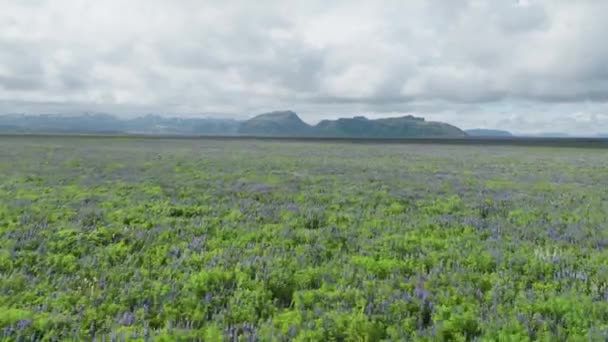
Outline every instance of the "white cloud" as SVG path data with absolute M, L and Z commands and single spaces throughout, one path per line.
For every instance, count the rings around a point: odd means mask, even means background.
M 608 3 L 597 1 L 536 0 L 518 1 L 444 0 L 380 1 L 266 1 L 258 4 L 248 1 L 194 1 L 133 0 L 129 1 L 42 0 L 0 1 L 0 111 L 69 111 L 104 110 L 126 115 L 150 111 L 169 114 L 224 112 L 228 115 L 247 115 L 271 109 L 293 108 L 310 121 L 338 115 L 414 113 L 464 126 L 501 126 L 515 130 L 607 130 L 608 74 L 608 45 L 602 43 L 608 33 Z

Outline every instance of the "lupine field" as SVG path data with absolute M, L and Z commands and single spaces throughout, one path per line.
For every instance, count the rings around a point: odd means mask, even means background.
M 5 341 L 408 341 L 605 341 L 608 336 L 608 150 L 531 147 L 351 144 L 300 142 L 184 140 L 127 138 L 5 137 L 0 138 L 0 334 Z

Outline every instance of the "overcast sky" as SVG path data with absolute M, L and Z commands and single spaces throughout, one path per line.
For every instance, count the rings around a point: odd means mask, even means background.
M 131 116 L 150 112 L 168 115 L 203 115 L 245 117 L 276 109 L 293 109 L 311 124 L 321 119 L 355 115 L 380 116 L 414 114 L 464 127 L 498 127 L 520 132 L 563 131 L 574 133 L 608 132 L 608 0 L 494 0 L 306 1 L 104 0 L 0 0 L 0 113 L 67 113 L 98 111 Z

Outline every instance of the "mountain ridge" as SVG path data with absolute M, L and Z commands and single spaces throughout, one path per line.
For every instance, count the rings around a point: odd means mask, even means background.
M 430 121 L 426 121 L 424 118 L 407 115 L 408 116 L 373 119 L 369 119 L 363 116 L 357 116 L 350 118 L 341 118 L 334 120 L 323 120 L 313 127 L 316 134 L 322 136 L 353 137 L 388 138 L 413 137 L 463 137 L 467 134 L 457 127 L 446 123 Z
M 301 135 L 309 134 L 311 130 L 311 126 L 304 122 L 295 112 L 288 110 L 284 111 L 275 111 L 258 115 L 250 119 L 243 122 L 238 129 L 238 134 L 278 135 Z
M 22 114 L 0 115 L 0 133 L 47 133 L 68 134 L 72 133 L 131 134 L 215 135 L 235 135 L 291 137 L 351 137 L 374 138 L 441 137 L 463 137 L 467 134 L 456 126 L 440 122 L 426 121 L 423 117 L 408 116 L 371 119 L 361 116 L 331 120 L 323 120 L 313 126 L 305 122 L 291 109 L 260 114 L 246 120 L 211 118 L 181 118 L 150 115 L 126 119 L 102 113 L 98 113 L 66 116 L 57 114 L 27 115 Z
M 468 129 L 464 131 L 470 136 L 477 137 L 513 137 L 513 134 L 511 132 L 504 130 L 496 129 L 480 128 L 477 128 L 473 129 Z

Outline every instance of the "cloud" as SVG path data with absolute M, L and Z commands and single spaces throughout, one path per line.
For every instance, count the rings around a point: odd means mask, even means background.
M 125 115 L 153 112 L 176 115 L 213 112 L 244 116 L 279 108 L 293 108 L 310 121 L 342 115 L 414 113 L 464 126 L 501 126 L 518 131 L 554 129 L 554 123 L 561 122 L 565 130 L 608 130 L 606 106 L 608 95 L 608 45 L 603 44 L 608 28 L 603 14 L 608 12 L 608 4 L 600 1 L 531 0 L 523 1 L 440 0 L 384 1 L 320 1 L 282 2 L 216 1 L 108 0 L 103 2 L 56 0 L 0 1 L 0 113 L 14 111 L 56 111 L 73 112 L 99 110 Z

